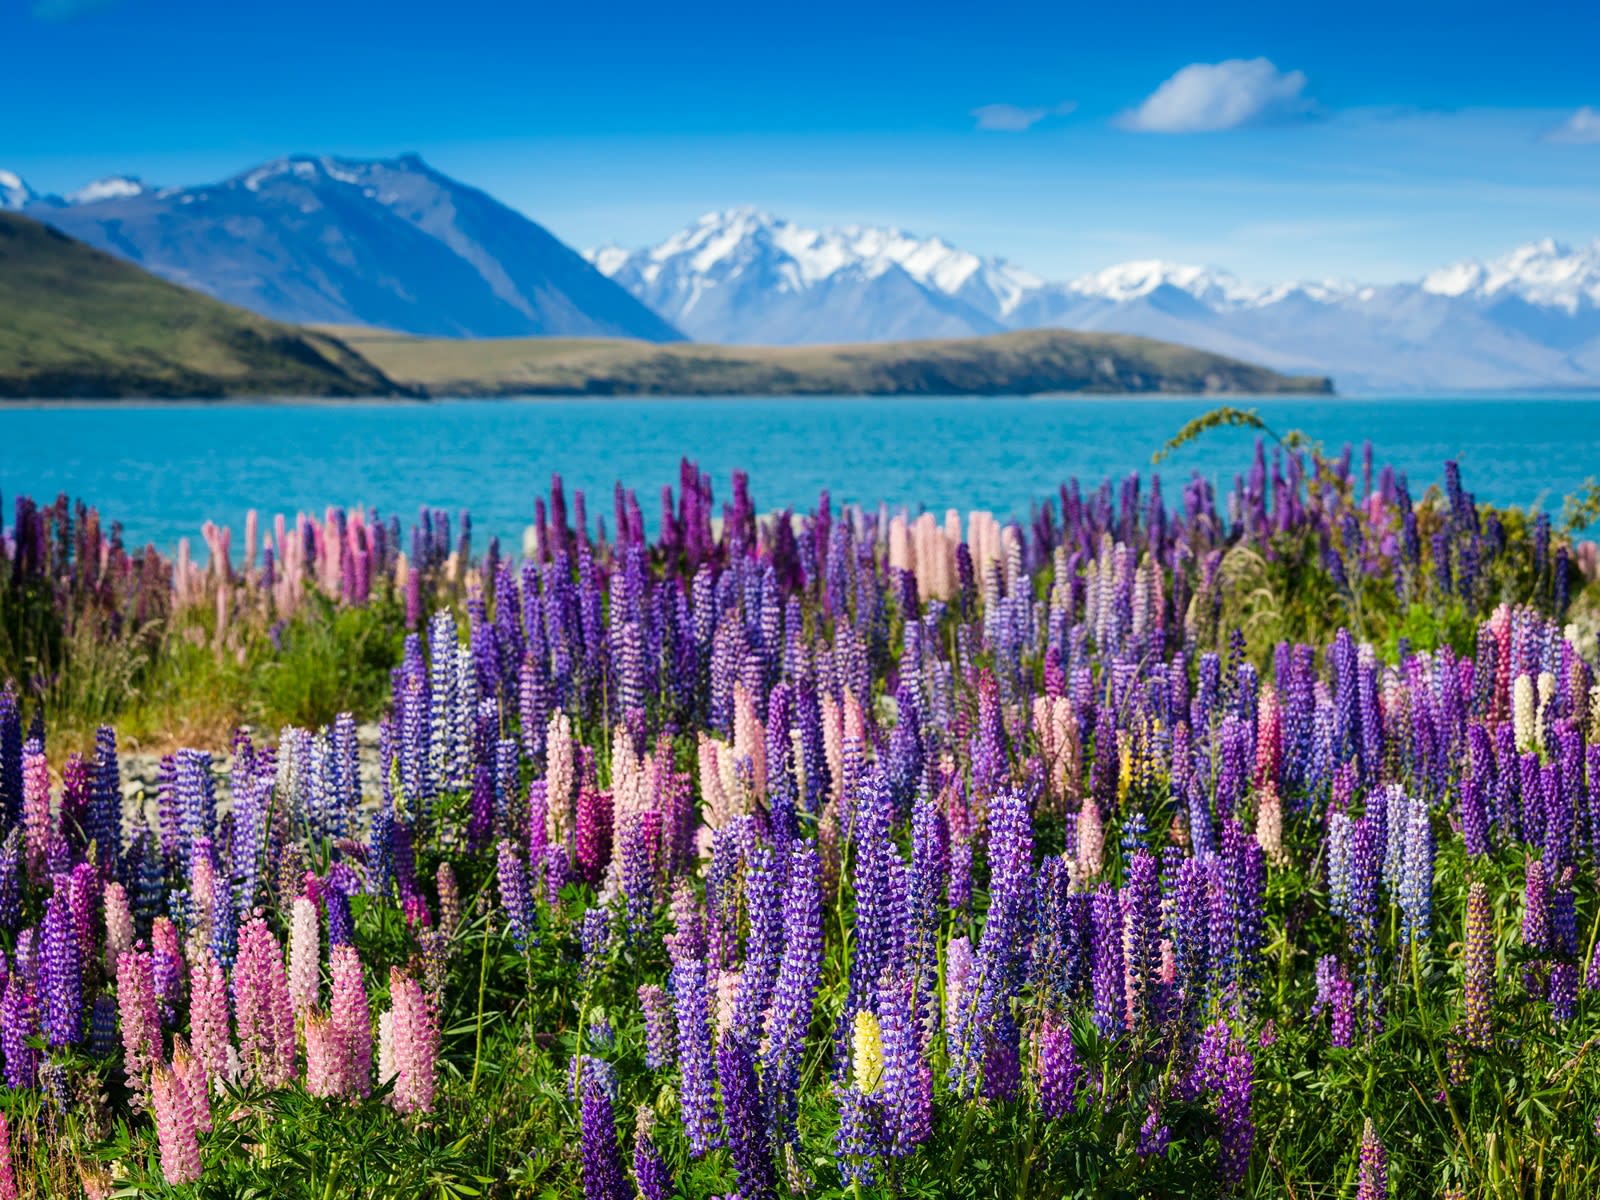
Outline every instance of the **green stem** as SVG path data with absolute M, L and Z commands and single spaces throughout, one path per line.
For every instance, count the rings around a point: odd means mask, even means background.
M 486 922 L 482 937 L 482 943 L 475 1024 L 475 1044 L 473 1066 L 468 1092 L 475 1092 L 477 1080 L 479 1076 L 483 1038 L 483 1022 L 486 991 L 489 938 L 489 930 Z

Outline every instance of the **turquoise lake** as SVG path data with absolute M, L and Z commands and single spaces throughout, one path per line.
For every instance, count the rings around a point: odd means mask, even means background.
M 514 549 L 553 471 L 589 496 L 589 513 L 610 518 L 613 482 L 637 489 L 647 522 L 655 524 L 662 484 L 676 484 L 680 456 L 689 456 L 712 474 L 722 501 L 733 469 L 749 470 L 758 510 L 812 505 L 824 487 L 839 501 L 1021 514 L 1072 475 L 1085 484 L 1150 468 L 1151 454 L 1188 419 L 1222 403 L 1254 408 L 1279 432 L 1298 427 L 1333 449 L 1371 439 L 1377 458 L 1406 471 L 1415 496 L 1440 478 L 1447 457 L 1461 461 L 1465 486 L 1482 500 L 1558 510 L 1561 496 L 1600 471 L 1600 396 L 1538 396 L 1270 399 L 1196 397 L 556 399 L 411 403 L 0 407 L 0 495 L 7 507 L 18 492 L 48 500 L 63 491 L 97 505 L 106 519 L 122 521 L 129 541 L 171 547 L 209 519 L 239 527 L 252 506 L 265 515 L 361 504 L 411 520 L 420 505 L 472 511 L 476 540 L 496 533 Z M 1199 469 L 1223 488 L 1248 464 L 1251 435 L 1219 431 L 1159 467 L 1169 484 Z

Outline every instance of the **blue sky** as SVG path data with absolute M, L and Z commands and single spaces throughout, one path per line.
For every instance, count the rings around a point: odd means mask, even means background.
M 1005 257 L 1049 277 L 1065 277 L 1135 257 L 1225 265 L 1248 277 L 1406 278 L 1459 257 L 1491 256 L 1538 236 L 1583 243 L 1600 235 L 1600 5 L 1483 2 L 1321 5 L 976 3 L 638 4 L 513 4 L 279 0 L 270 6 L 198 0 L 10 0 L 0 10 L 6 98 L 0 121 L 0 162 L 43 191 L 67 191 L 101 174 L 129 172 L 161 184 L 204 183 L 289 151 L 381 156 L 411 150 L 526 212 L 575 245 L 654 242 L 709 209 L 752 203 L 801 221 L 891 223 Z

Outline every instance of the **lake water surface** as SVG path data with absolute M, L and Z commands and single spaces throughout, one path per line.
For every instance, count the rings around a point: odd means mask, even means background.
M 1151 454 L 1187 420 L 1222 403 L 1255 408 L 1279 432 L 1298 427 L 1333 448 L 1371 438 L 1377 457 L 1407 471 L 1415 496 L 1440 478 L 1445 458 L 1460 460 L 1466 487 L 1483 500 L 1558 509 L 1561 496 L 1600 471 L 1600 396 L 1507 396 L 1255 399 L 1201 397 L 549 399 L 396 403 L 0 407 L 0 491 L 6 504 L 20 491 L 48 500 L 64 490 L 123 523 L 129 540 L 170 547 L 209 519 L 239 525 L 249 507 L 268 513 L 365 505 L 410 519 L 419 505 L 472 510 L 478 540 L 493 532 L 515 546 L 553 472 L 590 495 L 590 513 L 609 515 L 614 481 L 635 488 L 653 526 L 662 484 L 676 484 L 679 457 L 688 455 L 713 475 L 720 502 L 733 469 L 749 470 L 758 509 L 812 505 L 824 486 L 840 501 L 1023 513 L 1074 474 L 1085 483 L 1150 468 Z M 1247 465 L 1251 435 L 1225 431 L 1209 435 L 1159 468 L 1171 482 L 1198 469 L 1224 487 Z

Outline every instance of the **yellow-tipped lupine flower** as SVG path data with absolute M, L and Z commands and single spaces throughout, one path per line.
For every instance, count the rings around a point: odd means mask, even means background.
M 882 1087 L 884 1058 L 881 1028 L 875 1015 L 863 1009 L 855 1015 L 853 1030 L 853 1069 L 856 1086 L 861 1093 L 868 1096 L 875 1093 Z

